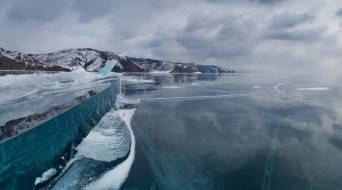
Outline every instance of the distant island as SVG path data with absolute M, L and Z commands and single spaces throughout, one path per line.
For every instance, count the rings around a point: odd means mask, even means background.
M 213 65 L 201 65 L 193 63 L 185 63 L 165 61 L 158 60 L 147 58 L 136 58 L 122 55 L 118 53 L 106 51 L 101 51 L 89 48 L 77 49 L 67 49 L 50 53 L 42 54 L 27 54 L 16 51 L 11 51 L 0 48 L 0 70 L 7 70 L 11 71 L 16 70 L 23 71 L 21 70 L 54 71 L 58 72 L 60 71 L 69 72 L 77 69 L 82 68 L 90 72 L 97 72 L 105 68 L 113 72 L 120 73 L 124 72 L 127 73 L 235 73 L 234 70 Z

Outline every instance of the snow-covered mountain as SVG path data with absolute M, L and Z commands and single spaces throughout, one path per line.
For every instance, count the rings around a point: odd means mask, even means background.
M 131 62 L 126 59 L 126 57 L 114 52 L 102 51 L 97 50 L 88 48 L 82 49 L 68 49 L 46 54 L 30 54 L 28 55 L 42 62 L 52 65 L 56 65 L 71 69 L 76 69 L 81 67 L 88 71 L 93 72 L 98 71 L 105 66 L 107 62 L 112 61 L 116 61 L 116 64 L 110 69 L 114 72 L 144 72 L 144 69 Z
M 234 71 L 229 69 L 225 69 L 217 66 L 198 65 L 193 63 L 180 63 L 143 58 L 136 58 L 124 56 L 118 53 L 106 51 L 101 51 L 84 47 L 83 49 L 67 49 L 55 52 L 44 54 L 25 54 L 13 51 L 3 51 L 15 58 L 16 57 L 21 58 L 18 60 L 24 60 L 27 66 L 28 65 L 40 63 L 52 67 L 59 67 L 74 70 L 78 68 L 83 68 L 90 72 L 96 72 L 105 67 L 112 67 L 108 68 L 113 72 L 154 72 L 177 73 L 229 73 Z M 1 60 L 0 65 L 0 69 L 3 64 Z M 6 64 L 6 68 L 11 65 Z
M 56 65 L 57 66 L 46 64 L 37 60 L 30 56 L 20 52 L 14 51 L 8 51 L 1 48 L 0 49 L 0 70 L 34 70 L 55 71 L 70 71 L 70 69 L 61 67 Z
M 227 69 L 220 67 L 212 65 L 200 65 L 193 63 L 183 63 L 166 61 L 162 61 L 153 59 L 145 58 L 139 58 L 127 57 L 129 60 L 144 68 L 146 70 L 152 72 L 159 72 L 180 73 L 233 73 L 234 71 L 230 69 Z

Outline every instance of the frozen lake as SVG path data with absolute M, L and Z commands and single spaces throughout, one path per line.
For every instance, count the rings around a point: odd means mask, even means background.
M 337 73 L 296 73 L 294 74 L 234 74 L 210 75 L 135 75 L 136 83 L 125 82 L 123 86 L 124 93 L 134 97 L 140 99 L 140 104 L 132 120 L 132 125 L 137 141 L 136 157 L 127 180 L 122 188 L 153 189 L 220 189 L 247 190 L 330 189 L 342 189 L 342 100 L 341 75 Z

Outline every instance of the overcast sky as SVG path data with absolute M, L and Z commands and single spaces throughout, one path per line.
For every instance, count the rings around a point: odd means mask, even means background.
M 28 53 L 43 53 L 68 48 L 88 47 L 98 49 L 120 52 L 126 55 L 184 62 L 195 62 L 201 64 L 212 64 L 225 66 L 238 70 L 278 70 L 285 71 L 294 69 L 299 71 L 324 69 L 329 70 L 334 70 L 342 68 L 342 0 L 0 0 L 0 46 L 6 49 L 22 51 Z

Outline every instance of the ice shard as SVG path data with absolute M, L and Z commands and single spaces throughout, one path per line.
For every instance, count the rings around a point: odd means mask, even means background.
M 69 161 L 66 168 L 58 178 L 52 183 L 47 186 L 47 188 L 55 190 L 61 190 L 66 189 L 71 190 L 84 189 L 119 189 L 120 187 L 127 177 L 134 159 L 135 151 L 135 138 L 132 130 L 130 124 L 131 119 L 135 111 L 135 108 L 124 106 L 119 109 L 114 109 L 107 113 L 101 120 L 76 148 L 78 152 L 73 159 Z M 116 105 L 121 105 L 125 103 L 129 103 L 129 105 L 138 104 L 137 100 L 127 98 L 119 95 L 117 98 Z

